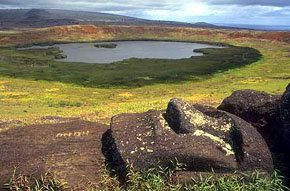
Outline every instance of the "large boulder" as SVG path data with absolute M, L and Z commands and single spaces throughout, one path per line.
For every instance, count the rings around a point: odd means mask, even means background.
M 119 175 L 124 177 L 126 173 L 128 165 L 132 165 L 136 170 L 141 170 L 159 165 L 164 166 L 170 165 L 172 161 L 177 160 L 186 166 L 186 171 L 197 172 L 212 172 L 212 170 L 218 173 L 232 173 L 236 171 L 246 172 L 258 170 L 268 173 L 273 170 L 272 158 L 269 149 L 260 134 L 250 124 L 236 116 L 213 108 L 198 105 L 192 106 L 185 102 L 179 99 L 172 99 L 169 103 L 166 111 L 149 111 L 145 113 L 136 114 L 121 114 L 113 117 L 111 123 L 111 128 L 104 135 L 102 140 L 103 144 L 103 152 L 106 158 L 108 165 Z
M 232 93 L 232 95 L 223 100 L 222 104 L 217 108 L 219 109 L 233 114 L 238 116 L 248 122 L 252 124 L 262 135 L 266 139 L 267 143 L 271 146 L 273 145 L 273 140 L 277 139 L 278 123 L 277 124 L 278 112 L 278 107 L 281 101 L 281 96 L 277 95 L 271 95 L 266 93 L 262 91 L 248 90 L 239 90 Z
M 280 110 L 279 115 L 280 113 L 281 129 L 281 133 L 283 144 L 284 150 L 290 153 L 290 84 L 289 84 L 286 89 L 282 97 L 282 100 L 280 106 Z
M 101 149 L 102 147 L 101 140 L 103 133 L 108 130 L 108 126 L 92 122 L 85 121 L 78 119 L 73 119 L 63 120 L 59 118 L 54 118 L 48 117 L 47 120 L 54 121 L 58 123 L 31 125 L 32 126 L 17 127 L 6 130 L 0 127 L 0 191 L 3 184 L 8 183 L 14 172 L 16 166 L 17 168 L 17 174 L 32 176 L 32 178 L 38 178 L 48 172 L 52 173 L 62 180 L 67 182 L 72 190 L 84 190 L 89 182 L 97 182 L 102 176 L 104 157 Z

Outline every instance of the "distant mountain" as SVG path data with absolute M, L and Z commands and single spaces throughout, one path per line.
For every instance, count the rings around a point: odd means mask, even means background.
M 45 19 L 49 19 L 52 15 L 51 13 L 45 10 L 36 9 L 32 9 L 30 10 L 24 14 L 24 19 L 27 20 L 36 20 Z
M 198 23 L 193 23 L 194 25 L 202 27 L 210 27 L 208 28 L 213 27 L 217 27 L 217 25 L 210 24 L 205 22 L 196 22 Z
M 95 12 L 76 11 L 53 9 L 19 9 L 1 10 L 0 8 L 0 29 L 5 30 L 5 29 L 22 28 L 34 28 L 54 26 L 73 25 L 90 25 L 88 24 L 97 25 L 129 25 L 152 26 L 160 26 L 179 27 L 218 28 L 222 28 L 217 26 L 206 23 L 201 22 L 196 24 L 179 22 L 167 21 L 161 21 L 141 19 L 132 17 L 110 14 Z
M 218 26 L 233 27 L 241 29 L 246 29 L 257 30 L 274 31 L 290 31 L 290 25 L 257 25 L 241 24 L 231 24 L 219 23 L 217 24 Z

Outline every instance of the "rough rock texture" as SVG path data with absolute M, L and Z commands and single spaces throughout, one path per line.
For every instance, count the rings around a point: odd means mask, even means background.
M 273 168 L 271 155 L 267 146 L 260 134 L 250 124 L 239 118 L 226 112 L 217 110 L 213 108 L 201 106 L 191 106 L 182 100 L 176 99 L 172 99 L 168 105 L 167 111 L 149 111 L 145 113 L 135 114 L 121 114 L 112 118 L 111 125 L 111 129 L 105 133 L 102 140 L 103 144 L 103 152 L 106 157 L 108 163 L 119 175 L 124 176 L 126 171 L 126 165 L 131 164 L 139 170 L 158 165 L 167 166 L 175 159 L 186 165 L 186 171 L 199 172 L 212 172 L 212 170 L 219 173 L 231 173 L 235 171 L 252 171 L 256 169 L 266 172 L 271 172 Z
M 19 127 L 8 130 L 0 133 L 0 185 L 7 183 L 13 174 L 14 168 L 17 167 L 17 172 L 21 174 L 32 176 L 36 178 L 50 170 L 49 171 L 55 174 L 61 179 L 68 182 L 72 189 L 73 190 L 80 190 L 90 181 L 94 182 L 98 180 L 104 159 L 101 149 L 101 138 L 104 132 L 109 128 L 105 125 L 74 119 L 73 120 L 55 124 L 47 124 Z
M 283 142 L 284 150 L 289 153 L 290 153 L 290 84 L 289 84 L 286 89 L 282 97 L 282 101 L 280 107 L 280 111 L 281 129 L 281 133 Z
M 273 135 L 277 135 L 277 128 L 278 107 L 281 101 L 281 96 L 275 95 L 271 95 L 261 91 L 249 90 L 239 90 L 232 93 L 232 95 L 223 100 L 222 104 L 217 109 L 223 110 L 238 116 L 248 122 L 252 124 L 262 135 L 266 140 L 269 145 L 273 145 L 272 141 L 278 137 L 273 137 Z

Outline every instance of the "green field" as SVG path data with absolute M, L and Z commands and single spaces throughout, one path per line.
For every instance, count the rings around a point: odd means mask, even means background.
M 40 80 L 53 81 L 74 84 L 87 87 L 106 88 L 128 88 L 141 87 L 146 85 L 161 84 L 167 84 L 178 83 L 186 81 L 197 81 L 203 79 L 205 75 L 210 75 L 216 72 L 221 72 L 230 69 L 247 65 L 259 60 L 262 56 L 258 51 L 252 48 L 230 46 L 230 47 L 218 49 L 215 48 L 198 50 L 206 55 L 204 56 L 193 57 L 189 59 L 179 59 L 175 60 L 165 59 L 130 59 L 115 63 L 109 64 L 70 63 L 64 62 L 55 62 L 54 59 L 61 56 L 60 50 L 56 48 L 44 49 L 18 50 L 14 48 L 2 48 L 0 54 L 4 58 L 4 62 L 1 62 L 1 66 L 0 75 L 5 76 L 27 79 L 35 81 Z
M 206 56 L 189 59 L 171 60 L 149 59 L 131 59 L 116 63 L 110 64 L 63 63 L 54 61 L 54 56 L 60 53 L 57 49 L 41 50 L 28 50 L 18 51 L 14 48 L 0 48 L 0 101 L 1 106 L 0 117 L 2 122 L 14 120 L 22 121 L 19 125 L 37 123 L 41 123 L 41 117 L 47 116 L 79 117 L 87 120 L 108 123 L 113 115 L 125 112 L 141 112 L 151 109 L 165 109 L 170 98 L 178 97 L 194 103 L 201 103 L 216 106 L 227 96 L 237 89 L 252 89 L 261 90 L 275 94 L 281 94 L 290 80 L 289 44 L 250 39 L 232 40 L 225 39 L 223 42 L 242 47 L 251 47 L 261 52 L 262 56 L 258 61 L 255 50 L 247 48 L 233 47 L 221 49 L 205 49 Z

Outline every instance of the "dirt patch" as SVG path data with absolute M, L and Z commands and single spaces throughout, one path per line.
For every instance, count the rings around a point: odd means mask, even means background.
M 104 158 L 101 151 L 101 140 L 102 134 L 109 128 L 105 125 L 81 120 L 76 120 L 68 122 L 55 124 L 37 125 L 13 128 L 13 129 L 0 133 L 0 154 L 0 184 L 8 181 L 12 175 L 16 166 L 19 173 L 32 176 L 37 178 L 39 175 L 49 171 L 56 174 L 61 179 L 67 181 L 71 187 L 80 189 L 84 185 L 89 182 L 94 182 L 98 180 L 100 171 L 102 168 Z
M 17 120 L 12 120 L 10 121 L 5 121 L 1 122 L 0 120 L 0 131 L 1 133 L 1 128 L 4 128 L 9 126 L 18 125 L 22 123 L 21 121 Z

